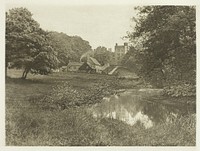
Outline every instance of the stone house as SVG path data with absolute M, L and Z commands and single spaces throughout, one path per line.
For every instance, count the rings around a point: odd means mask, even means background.
M 82 72 L 93 73 L 103 73 L 101 72 L 110 65 L 107 64 L 103 66 L 94 58 L 92 57 L 88 57 L 87 60 L 87 62 L 83 63 L 83 65 L 78 69 Z
M 69 62 L 67 66 L 65 66 L 64 71 L 75 72 L 77 72 L 79 70 L 80 66 L 84 65 L 82 64 L 84 63 L 76 62 Z

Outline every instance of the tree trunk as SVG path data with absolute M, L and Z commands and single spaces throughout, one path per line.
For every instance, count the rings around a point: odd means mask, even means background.
M 30 69 L 25 68 L 25 69 L 22 75 L 22 79 L 26 79 L 28 72 L 29 74 Z
M 27 76 L 27 75 L 29 71 L 30 70 L 26 70 L 24 77 L 25 80 Z
M 26 69 L 25 69 L 23 73 L 21 78 L 24 79 L 24 77 Z

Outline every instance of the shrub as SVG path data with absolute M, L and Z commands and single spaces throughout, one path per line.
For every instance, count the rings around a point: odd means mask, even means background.
M 166 94 L 174 97 L 185 96 L 195 96 L 196 94 L 196 86 L 191 84 L 181 83 L 180 84 L 169 86 L 164 88 L 165 95 Z
M 31 98 L 32 102 L 40 106 L 44 109 L 60 109 L 62 110 L 71 107 L 76 107 L 84 105 L 94 104 L 99 102 L 107 95 L 111 94 L 113 90 L 109 88 L 109 85 L 103 82 L 98 82 L 98 83 L 93 85 L 91 88 L 85 89 L 75 89 L 66 82 L 65 84 L 59 85 L 54 86 L 44 97 L 37 98 Z

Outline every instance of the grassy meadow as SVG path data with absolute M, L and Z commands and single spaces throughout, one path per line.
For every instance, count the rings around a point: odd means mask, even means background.
M 133 126 L 130 126 L 122 122 L 112 119 L 98 119 L 94 118 L 86 110 L 88 106 L 101 102 L 103 97 L 109 95 L 116 93 L 120 89 L 141 87 L 140 82 L 138 81 L 123 79 L 119 79 L 113 76 L 81 73 L 66 73 L 68 72 L 55 73 L 46 76 L 29 74 L 27 80 L 20 79 L 22 71 L 13 69 L 8 71 L 8 76 L 6 80 L 6 145 L 11 146 L 31 146 L 33 145 L 42 146 L 97 146 L 101 145 L 116 146 L 141 146 L 139 145 L 152 146 L 156 145 L 163 146 L 194 146 L 196 142 L 196 115 L 192 114 L 175 120 L 173 123 L 163 124 L 147 129 L 142 129 L 139 123 Z

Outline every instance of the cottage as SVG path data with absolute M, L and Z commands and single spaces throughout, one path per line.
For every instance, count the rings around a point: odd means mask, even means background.
M 79 70 L 80 66 L 84 65 L 82 64 L 84 63 L 76 62 L 69 62 L 67 66 L 63 66 L 63 71 L 76 72 Z
M 59 69 L 61 69 L 61 71 L 67 71 L 67 66 L 63 66 Z
M 76 62 L 69 62 L 69 64 L 67 66 L 67 71 L 75 72 L 79 70 L 80 66 L 84 65 L 82 64 L 84 63 Z
M 80 72 L 93 73 L 97 72 L 96 71 L 96 70 L 89 66 L 90 65 L 86 62 L 83 63 L 83 64 L 79 69 Z
M 87 62 L 83 63 L 83 64 L 79 69 L 80 71 L 90 73 L 96 73 L 94 72 L 98 73 L 101 73 L 102 71 L 102 67 L 104 66 L 100 66 L 102 65 L 94 58 L 90 57 L 88 57 Z

